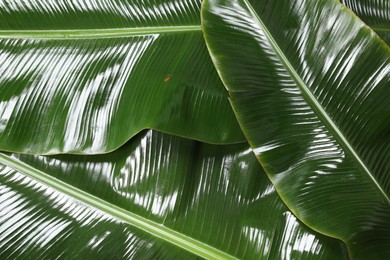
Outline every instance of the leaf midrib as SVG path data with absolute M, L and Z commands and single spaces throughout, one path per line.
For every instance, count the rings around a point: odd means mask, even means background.
M 15 170 L 24 174 L 29 177 L 62 193 L 87 205 L 97 209 L 131 225 L 165 241 L 170 243 L 194 254 L 207 259 L 238 259 L 230 255 L 211 246 L 178 232 L 168 228 L 160 224 L 128 211 L 90 194 L 55 178 L 37 169 L 6 154 L 0 153 L 0 163 L 1 163 Z
M 98 29 L 75 29 L 53 30 L 0 30 L 0 39 L 24 39 L 28 38 L 47 39 L 72 39 L 95 38 L 127 37 L 128 36 L 143 35 L 158 34 L 171 33 L 188 32 L 201 31 L 201 25 L 189 25 L 187 26 L 164 26 L 156 27 L 122 28 Z
M 390 28 L 380 27 L 371 27 L 372 30 L 382 32 L 390 32 Z
M 259 23 L 260 26 L 263 30 L 266 37 L 269 41 L 276 54 L 280 59 L 283 64 L 302 92 L 309 104 L 312 104 L 312 109 L 317 112 L 317 114 L 321 120 L 333 134 L 336 139 L 341 142 L 341 146 L 349 152 L 354 158 L 360 167 L 368 176 L 374 185 L 383 197 L 386 202 L 390 205 L 390 198 L 382 188 L 374 176 L 354 149 L 342 132 L 333 121 L 319 102 L 306 84 L 301 78 L 281 49 L 276 41 L 254 9 L 251 4 L 246 0 L 242 0 L 248 8 L 253 17 L 255 17 Z

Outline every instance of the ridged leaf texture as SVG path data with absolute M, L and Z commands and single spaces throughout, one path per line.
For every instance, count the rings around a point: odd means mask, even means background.
M 91 154 L 108 152 L 116 149 L 141 130 L 148 127 L 192 139 L 213 143 L 233 143 L 245 141 L 228 102 L 227 94 L 211 62 L 202 37 L 200 26 L 200 0 L 159 1 L 141 1 L 107 0 L 102 1 L 76 0 L 68 1 L 12 0 L 0 1 L 0 150 L 24 153 L 55 154 L 60 153 L 82 153 Z
M 341 2 L 351 9 L 353 11 L 366 23 L 389 45 L 390 45 L 390 1 L 386 0 L 342 0 Z
M 57 191 L 31 179 L 21 173 L 0 165 L 0 205 L 1 209 L 0 232 L 0 255 L 2 259 L 100 259 L 115 258 L 152 259 L 157 256 L 161 259 L 174 259 L 180 257 L 193 258 L 193 254 L 187 254 L 177 247 L 139 229 L 130 226 L 109 215 L 80 203 Z
M 290 209 L 305 223 L 320 232 L 342 239 L 348 244 L 353 259 L 384 259 L 390 257 L 390 112 L 389 108 L 390 94 L 390 51 L 388 46 L 368 27 L 341 3 L 331 0 L 274 1 L 268 0 L 205 0 L 202 17 L 205 37 L 214 62 L 229 92 L 232 104 L 245 134 L 258 159 L 270 177 L 280 195 Z
M 231 258 L 252 259 L 337 259 L 347 258 L 347 251 L 341 241 L 323 236 L 306 227 L 285 207 L 247 144 L 224 146 L 211 145 L 180 138 L 149 130 L 140 133 L 124 146 L 113 153 L 91 156 L 70 155 L 42 156 L 1 154 L 0 161 L 15 168 L 18 173 L 5 166 L 0 172 L 0 205 L 2 209 L 0 221 L 0 255 L 2 259 L 66 257 L 96 256 L 99 260 L 105 257 L 125 259 L 191 259 L 199 256 L 210 259 L 227 259 Z

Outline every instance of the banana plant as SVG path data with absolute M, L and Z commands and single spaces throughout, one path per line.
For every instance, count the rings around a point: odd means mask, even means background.
M 347 9 L 335 1 L 329 0 L 309 1 L 205 0 L 202 15 L 206 41 L 217 69 L 229 92 L 231 102 L 241 126 L 254 152 L 286 204 L 298 218 L 317 231 L 342 240 L 347 244 L 352 258 L 373 259 L 384 259 L 390 256 L 390 95 L 390 49 L 378 36 Z
M 341 2 L 357 14 L 359 18 L 369 25 L 388 45 L 390 45 L 390 11 L 389 13 L 390 6 L 390 2 L 387 0 L 373 0 L 369 1 L 361 0 L 342 0 Z
M 82 258 L 153 259 L 383 259 L 389 258 L 389 179 L 390 83 L 389 44 L 390 6 L 388 1 L 342 0 L 296 1 L 278 0 L 135 0 L 7 0 L 0 3 L 0 259 L 78 259 Z
M 106 256 L 117 258 L 156 259 L 189 259 L 200 257 L 211 259 L 240 259 L 269 258 L 275 259 L 298 258 L 321 258 L 326 259 L 347 258 L 348 254 L 343 242 L 319 234 L 302 224 L 283 204 L 247 144 L 241 144 L 221 146 L 201 143 L 149 130 L 142 132 L 118 150 L 108 154 L 91 156 L 71 155 L 41 156 L 13 154 L 1 155 L 0 160 L 16 170 L 4 167 L 0 173 L 1 183 L 0 206 L 3 210 L 0 224 L 3 228 L 0 241 L 1 257 L 45 259 L 61 256 L 78 258 L 93 255 L 102 259 Z
M 13 0 L 0 3 L 0 61 L 0 101 L 0 149 L 14 152 L 47 154 L 70 153 L 96 154 L 115 150 L 142 129 L 151 128 L 189 138 L 219 144 L 241 142 L 245 141 L 227 99 L 227 95 L 210 59 L 202 37 L 200 22 L 200 0 L 162 1 L 147 1 L 109 0 L 101 1 L 71 0 L 50 2 L 39 0 L 18 1 Z

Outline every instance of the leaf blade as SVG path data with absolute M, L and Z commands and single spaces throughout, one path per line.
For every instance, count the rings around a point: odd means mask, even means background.
M 151 128 L 197 140 L 213 143 L 237 143 L 245 140 L 228 103 L 227 96 L 208 56 L 199 27 L 199 0 L 194 0 L 175 3 L 114 1 L 110 0 L 88 6 L 85 1 L 68 2 L 63 7 L 59 2 L 49 6 L 35 0 L 22 2 L 16 1 L 0 6 L 1 23 L 0 58 L 3 62 L 0 66 L 0 149 L 6 151 L 46 154 L 63 153 L 84 153 L 91 154 L 108 152 L 116 149 L 141 130 Z M 9 16 L 22 18 L 8 20 Z
M 138 218 L 145 219 L 158 229 L 169 229 L 170 234 L 190 241 L 194 239 L 211 247 L 238 258 L 297 257 L 309 257 L 328 258 L 333 256 L 346 257 L 346 252 L 340 242 L 320 235 L 312 231 L 299 222 L 283 205 L 265 175 L 261 175 L 257 170 L 261 170 L 255 158 L 246 145 L 218 146 L 203 144 L 151 131 L 147 131 L 137 136 L 125 146 L 111 154 L 96 156 L 86 156 L 66 155 L 49 157 L 45 156 L 13 155 L 9 159 L 26 164 L 30 167 L 46 172 L 38 173 L 46 178 L 52 178 L 60 184 L 60 189 L 69 194 L 68 189 L 62 189 L 63 182 L 84 192 L 109 203 L 108 207 L 115 205 L 125 211 L 125 215 L 131 216 L 135 214 Z M 81 198 L 80 200 L 88 205 L 94 204 Z M 149 233 L 153 235 L 156 229 L 149 229 Z M 173 241 L 166 237 L 163 241 Z M 194 250 L 197 255 L 202 253 Z M 190 249 L 186 243 L 185 249 Z M 6 163 L 12 165 L 7 159 Z
M 354 256 L 363 255 L 381 257 L 389 254 L 385 242 L 373 235 L 374 231 L 365 230 L 365 225 L 376 213 L 379 217 L 372 224 L 372 229 L 377 231 L 387 242 L 389 189 L 388 180 L 388 142 L 380 137 L 387 136 L 389 112 L 384 104 L 389 97 L 388 87 L 389 79 L 389 49 L 363 24 L 341 5 L 328 1 L 275 2 L 267 1 L 211 1 L 204 2 L 202 17 L 206 41 L 214 63 L 229 92 L 232 104 L 248 141 L 288 207 L 305 223 L 319 231 L 342 239 L 347 242 Z M 363 239 L 365 231 L 369 239 Z
M 229 255 L 205 244 L 167 228 L 140 216 L 132 213 L 99 198 L 65 183 L 42 172 L 22 162 L 13 160 L 8 156 L 0 153 L 0 162 L 20 172 L 24 173 L 35 180 L 69 196 L 79 201 L 119 219 L 123 220 L 131 225 L 136 227 L 168 242 L 184 249 L 194 254 L 207 259 L 237 259 Z
M 180 257 L 185 257 L 191 259 L 197 259 L 194 255 L 189 254 L 172 245 L 135 228 L 129 226 L 103 213 L 88 207 L 62 194 L 58 193 L 11 169 L 2 165 L 0 177 L 0 204 L 2 209 L 0 245 L 1 250 L 0 256 L 4 259 L 24 258 L 28 257 L 35 258 L 53 258 L 64 256 L 73 258 L 86 257 L 92 257 L 103 258 L 113 256 L 129 259 L 134 258 L 143 258 L 150 259 L 157 256 L 162 259 L 170 259 Z
M 390 29 L 389 31 L 390 25 L 390 7 L 389 2 L 384 0 L 374 1 L 349 0 L 348 0 L 340 1 L 353 11 L 366 23 L 389 45 L 390 43 Z

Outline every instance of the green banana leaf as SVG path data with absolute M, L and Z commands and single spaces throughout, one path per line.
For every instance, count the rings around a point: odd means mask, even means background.
M 90 154 L 108 152 L 116 149 L 142 129 L 151 128 L 189 138 L 217 144 L 234 143 L 245 141 L 228 101 L 226 92 L 212 64 L 203 39 L 200 26 L 200 0 L 172 0 L 142 1 L 114 0 L 94 1 L 81 0 L 73 1 L 11 0 L 0 2 L 0 150 L 24 153 L 52 154 L 61 153 L 85 153 Z
M 236 0 L 205 0 L 202 15 L 205 37 L 214 62 L 229 92 L 236 115 L 250 144 L 281 197 L 292 212 L 307 225 L 320 232 L 346 241 L 353 259 L 388 259 L 390 255 L 390 61 L 390 49 L 376 34 L 339 2 L 331 0 L 274 1 Z
M 73 155 L 41 156 L 9 154 L 0 154 L 0 162 L 19 170 L 14 171 L 7 167 L 0 170 L 0 206 L 2 210 L 0 220 L 0 259 L 27 258 L 44 258 L 95 256 L 101 259 L 108 256 L 112 258 L 159 259 L 186 259 L 198 257 L 217 259 L 241 258 L 248 259 L 348 259 L 348 253 L 343 242 L 316 233 L 297 220 L 281 201 L 247 144 L 239 144 L 227 146 L 210 145 L 149 130 L 143 131 L 118 150 L 109 154 L 89 156 Z
M 0 206 L 1 210 L 0 231 L 0 259 L 104 259 L 115 258 L 153 259 L 156 255 L 161 259 L 176 259 L 180 256 L 190 259 L 193 255 L 182 250 L 176 246 L 141 230 L 129 226 L 106 214 L 78 202 L 59 192 L 45 186 L 7 167 L 0 166 Z
M 389 46 L 390 44 L 390 0 L 342 0 L 340 1 L 353 11 L 378 34 Z

